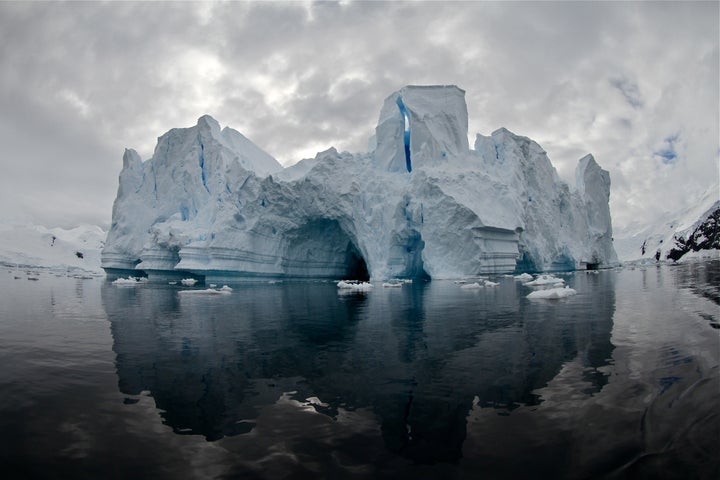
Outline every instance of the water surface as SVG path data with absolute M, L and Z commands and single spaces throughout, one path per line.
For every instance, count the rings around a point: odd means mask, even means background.
M 720 399 L 718 315 L 720 262 L 581 273 L 563 277 L 579 294 L 559 301 L 531 301 L 524 297 L 532 290 L 507 277 L 495 278 L 501 285 L 470 292 L 447 280 L 416 284 L 359 295 L 339 295 L 334 284 L 318 282 L 236 284 L 231 296 L 182 295 L 178 286 L 149 284 L 120 288 L 103 279 L 57 278 L 44 272 L 36 282 L 13 278 L 13 272 L 0 272 L 0 461 L 4 478 L 466 478 L 718 478 L 720 427 L 717 405 Z

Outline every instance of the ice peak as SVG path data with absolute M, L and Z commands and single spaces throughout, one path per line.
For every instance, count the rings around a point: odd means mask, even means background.
M 220 125 L 214 118 L 208 114 L 205 114 L 198 118 L 197 125 L 200 126 L 206 126 L 209 128 L 218 129 L 219 131 Z
M 609 178 L 609 173 L 601 168 L 596 161 L 591 153 L 580 159 L 576 168 L 576 188 L 581 195 L 585 194 L 587 184 L 596 185 L 606 187 L 609 196 L 610 176 Z
M 408 85 L 387 97 L 382 108 L 376 130 L 377 146 L 374 153 L 376 163 L 389 171 L 410 173 L 412 169 L 426 165 L 437 165 L 469 152 L 467 135 L 468 117 L 465 99 L 465 91 L 453 85 L 422 86 Z
M 198 133 L 201 140 L 210 138 L 221 139 L 221 131 L 219 123 L 211 116 L 206 114 L 198 118 L 197 125 Z
M 138 153 L 134 149 L 130 149 L 126 148 L 123 155 L 123 167 L 124 169 L 128 168 L 134 164 L 141 163 L 141 159 Z

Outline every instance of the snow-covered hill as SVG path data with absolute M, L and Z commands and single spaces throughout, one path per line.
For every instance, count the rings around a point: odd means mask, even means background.
M 680 261 L 696 258 L 720 258 L 720 190 L 717 185 L 704 192 L 692 206 L 664 214 L 662 221 L 650 225 L 638 222 L 617 231 L 614 242 L 615 249 L 621 261 L 638 261 L 645 262 L 668 261 Z
M 87 225 L 79 226 L 71 229 L 51 228 L 35 225 L 0 224 L 0 265 L 12 270 L 41 269 L 50 270 L 54 272 L 72 274 L 93 274 L 102 275 L 103 271 L 100 266 L 100 252 L 104 245 L 106 233 L 103 229 L 97 226 Z

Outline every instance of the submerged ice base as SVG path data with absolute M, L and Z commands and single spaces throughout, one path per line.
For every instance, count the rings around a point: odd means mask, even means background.
M 234 129 L 221 128 L 212 117 L 202 116 L 195 127 L 172 130 L 159 138 L 153 157 L 143 162 L 133 150 L 126 150 L 110 231 L 102 255 L 102 266 L 109 272 L 142 271 L 163 278 L 189 273 L 209 281 L 225 281 L 229 278 L 457 278 L 492 273 L 561 270 L 615 265 L 609 206 L 609 176 L 589 154 L 578 163 L 576 189 L 561 181 L 543 149 L 535 142 L 500 128 L 490 136 L 478 135 L 472 150 L 467 142 L 467 110 L 463 90 L 454 86 L 407 86 L 385 99 L 369 153 L 352 154 L 329 149 L 286 169 Z

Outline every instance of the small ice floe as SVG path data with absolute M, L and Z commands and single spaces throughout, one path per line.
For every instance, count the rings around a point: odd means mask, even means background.
M 210 283 L 209 286 L 211 288 L 216 288 L 217 286 L 216 284 L 212 283 Z
M 529 286 L 545 286 L 549 285 L 556 286 L 561 286 L 566 282 L 562 279 L 558 278 L 551 275 L 544 274 L 539 276 L 533 281 L 525 282 L 524 285 Z
M 463 285 L 467 283 L 467 281 L 465 280 L 456 280 L 453 282 L 454 284 Z
M 218 289 L 214 288 L 210 288 L 202 290 L 180 290 L 179 294 L 180 293 L 184 295 L 186 294 L 199 295 L 223 295 L 232 293 L 233 289 L 225 285 Z
M 563 287 L 559 287 L 542 290 L 535 291 L 527 295 L 527 298 L 532 299 L 559 299 L 569 297 L 577 294 L 577 291 L 567 286 Z
M 168 284 L 171 285 L 177 285 L 177 281 L 169 281 Z
M 383 287 L 388 288 L 398 288 L 403 286 L 403 283 L 397 282 L 386 282 L 382 284 Z
M 307 405 L 308 404 L 323 407 L 327 407 L 330 405 L 328 404 L 323 402 L 317 397 L 313 396 L 306 398 Z
M 480 289 L 484 287 L 477 282 L 475 282 L 473 283 L 461 285 L 461 289 L 469 290 Z
M 363 292 L 366 291 L 370 291 L 373 287 L 372 283 L 366 282 L 361 282 L 350 280 L 342 280 L 337 283 L 337 287 L 339 290 L 350 291 L 359 291 Z
M 499 285 L 499 283 L 497 282 L 493 282 L 489 280 L 485 280 L 484 282 L 484 286 L 487 287 L 495 287 Z
M 533 276 L 527 273 L 522 273 L 522 274 L 514 276 L 514 279 L 523 282 L 528 282 L 533 280 Z
M 186 278 L 188 279 L 183 279 L 181 280 L 181 284 L 184 286 L 194 286 L 197 282 L 197 280 L 192 278 Z
M 120 286 L 135 286 L 147 282 L 147 278 L 141 277 L 133 277 L 131 276 L 127 278 L 119 278 L 113 281 L 112 284 Z

